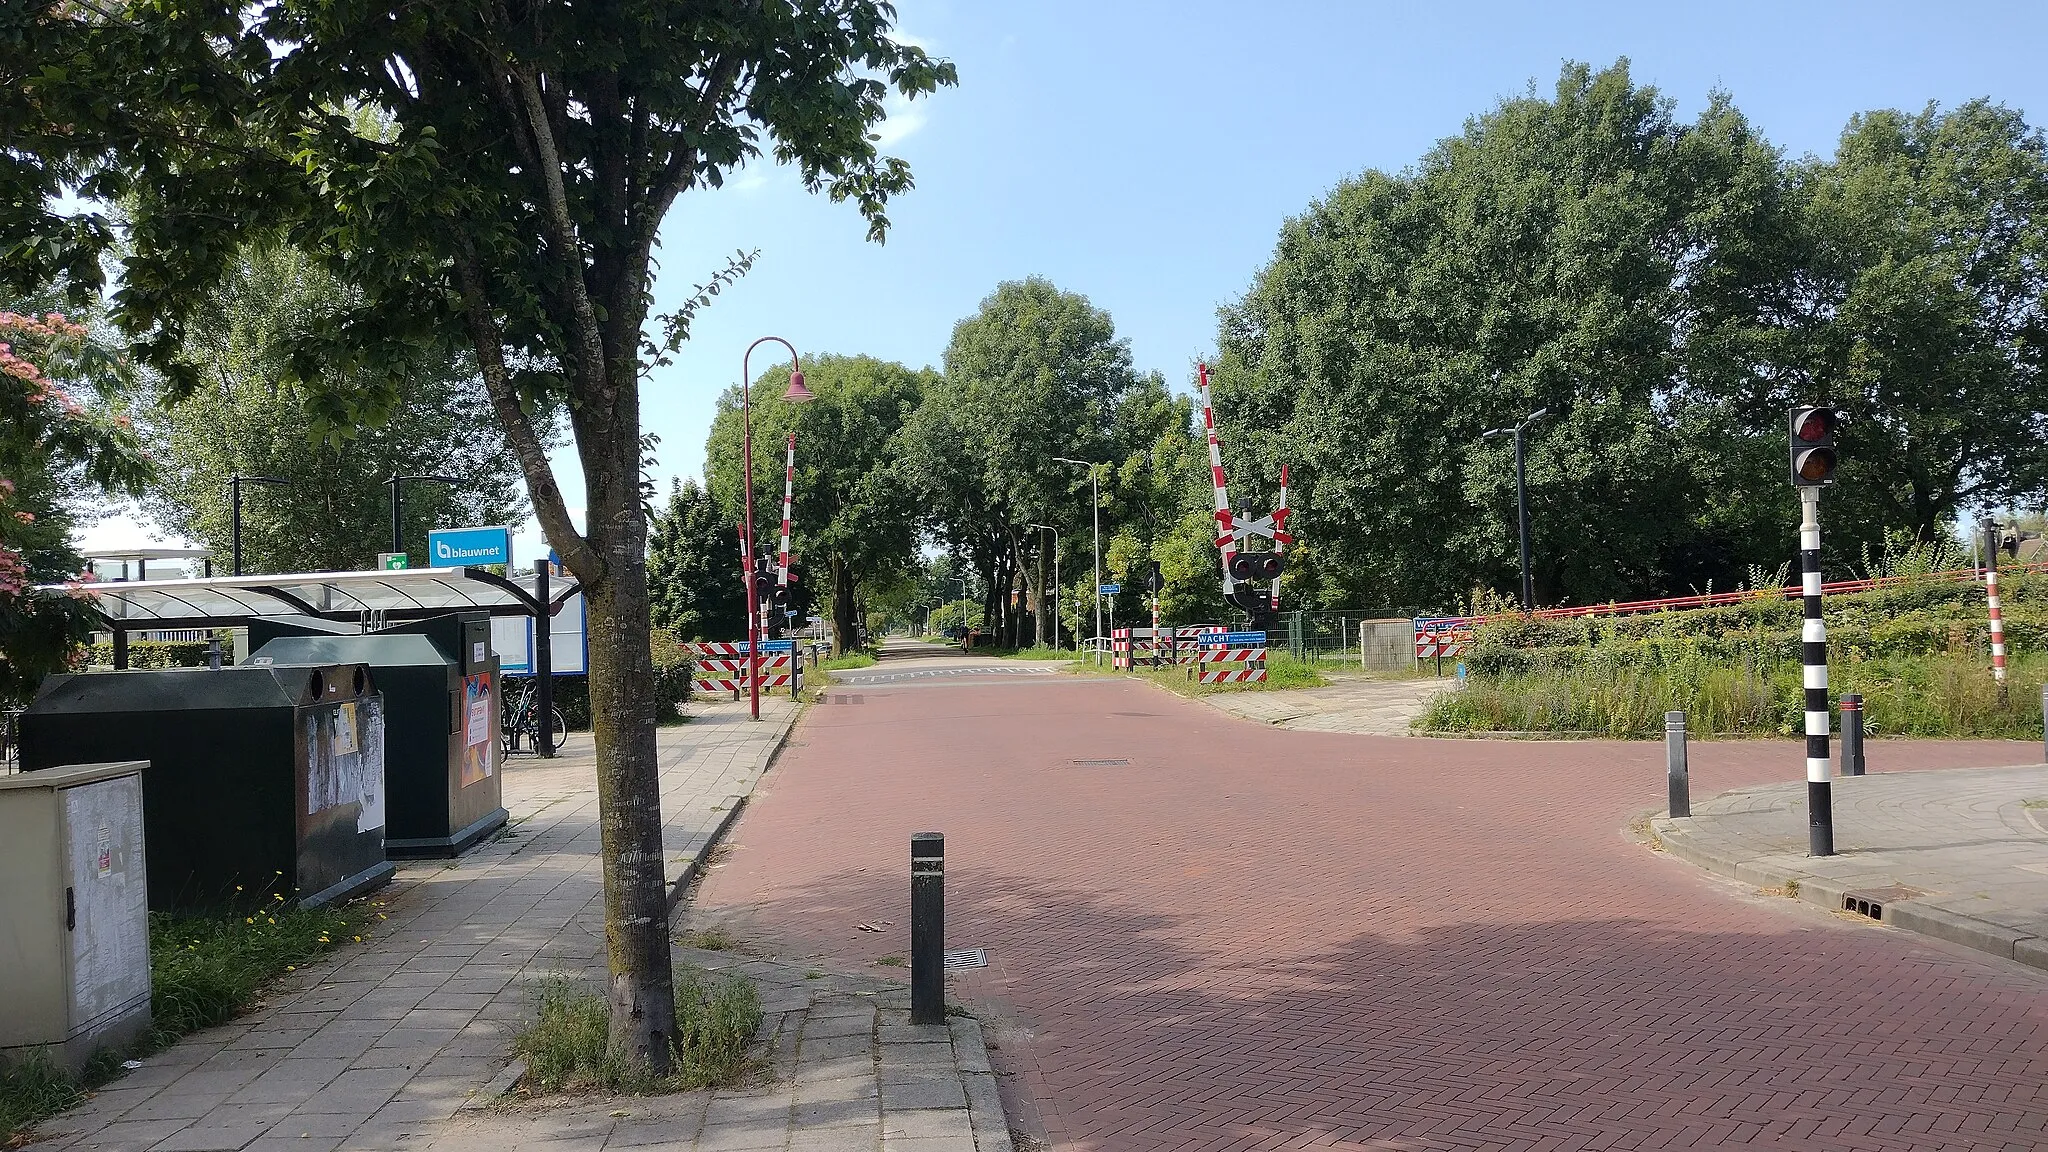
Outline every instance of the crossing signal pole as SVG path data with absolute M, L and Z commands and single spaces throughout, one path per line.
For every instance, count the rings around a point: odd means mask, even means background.
M 1818 509 L 1820 490 L 1833 483 L 1839 460 L 1833 439 L 1841 414 L 1831 407 L 1798 407 L 1789 412 L 1790 480 L 1801 500 L 1800 556 L 1803 608 L 1802 651 L 1809 828 L 1809 856 L 1834 855 L 1829 745 L 1830 721 L 1826 632 L 1822 616 L 1822 587 Z

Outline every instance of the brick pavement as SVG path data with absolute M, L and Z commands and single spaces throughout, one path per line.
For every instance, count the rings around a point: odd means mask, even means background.
M 303 968 L 242 1019 L 187 1038 L 44 1127 L 38 1148 L 168 1152 L 514 1148 L 864 1148 L 912 1152 L 1007 1152 L 1009 1138 L 991 1087 L 978 1031 L 899 1036 L 899 991 L 882 981 L 809 980 L 807 971 L 709 953 L 685 955 L 708 968 L 739 968 L 762 984 L 777 1075 L 746 1091 L 629 1101 L 606 1099 L 524 1115 L 462 1111 L 502 1080 L 511 1035 L 533 1015 L 533 983 L 558 972 L 602 982 L 604 950 L 596 804 L 587 737 L 576 737 L 558 761 L 514 760 L 505 770 L 505 801 L 515 820 L 510 832 L 457 860 L 409 863 L 375 900 L 386 916 L 369 939 Z M 692 723 L 660 733 L 663 815 L 670 876 L 681 878 L 758 780 L 797 710 L 781 697 L 763 700 L 764 723 L 748 722 L 745 704 L 695 704 Z M 901 1099 L 906 1084 L 925 1091 L 929 1099 Z
M 1836 856 L 1815 859 L 1806 855 L 1808 834 L 1804 785 L 1778 784 L 1731 790 L 1694 805 L 1692 818 L 1654 822 L 1666 849 L 1686 860 L 1750 883 L 1784 889 L 1831 910 L 1844 909 L 1846 896 L 1879 897 L 1877 916 L 1891 926 L 1922 933 L 2048 969 L 2048 763 L 2018 766 L 1938 772 L 1900 772 L 1837 779 L 1833 786 Z
M 948 833 L 950 947 L 988 947 L 991 967 L 954 983 L 991 1029 L 1012 1120 L 1068 1148 L 1193 1151 L 1228 1148 L 1574 1149 L 1589 1148 L 2037 1149 L 2048 1142 L 2048 981 L 2031 969 L 1734 887 L 1642 846 L 1623 829 L 1662 804 L 1660 744 L 1389 739 L 1281 730 L 1240 722 L 1134 682 L 1075 682 L 866 690 L 859 703 L 813 708 L 698 897 L 792 948 L 870 962 L 905 950 L 907 834 L 929 827 Z M 1691 768 L 1698 793 L 1804 776 L 1794 741 L 1695 744 Z M 2032 744 L 1884 742 L 1872 756 L 1891 768 L 2010 763 L 2032 756 Z

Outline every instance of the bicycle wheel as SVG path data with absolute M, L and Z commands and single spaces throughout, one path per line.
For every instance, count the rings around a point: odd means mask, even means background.
M 568 735 L 569 730 L 563 713 L 557 708 L 552 708 L 551 713 L 553 736 L 553 746 L 558 749 L 562 746 Z

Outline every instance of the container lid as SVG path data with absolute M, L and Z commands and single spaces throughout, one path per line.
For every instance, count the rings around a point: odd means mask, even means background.
M 63 765 L 43 770 L 0 776 L 0 790 L 35 788 L 60 789 L 139 773 L 146 769 L 150 762 L 146 760 L 124 761 Z

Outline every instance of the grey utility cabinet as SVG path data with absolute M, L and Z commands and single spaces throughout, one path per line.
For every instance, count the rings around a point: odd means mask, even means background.
M 41 1047 L 58 1063 L 77 1071 L 97 1048 L 123 1048 L 149 1027 L 151 990 L 141 777 L 146 761 L 61 766 L 40 772 L 0 776 L 0 928 L 0 1061 L 13 1060 Z

